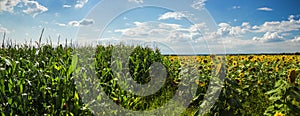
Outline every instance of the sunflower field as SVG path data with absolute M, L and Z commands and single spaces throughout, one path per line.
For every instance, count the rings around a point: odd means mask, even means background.
M 191 84 L 197 86 L 196 93 L 186 109 L 179 114 L 184 115 L 198 115 L 200 106 L 213 78 L 224 76 L 222 87 L 217 100 L 208 112 L 200 115 L 268 115 L 281 116 L 283 115 L 294 116 L 300 115 L 300 56 L 296 55 L 232 55 L 220 56 L 216 55 L 198 56 L 167 56 L 160 53 L 159 49 L 152 49 L 147 47 L 119 45 L 113 46 L 82 47 L 78 48 L 59 45 L 60 46 L 44 45 L 39 46 L 3 44 L 0 50 L 0 113 L 2 116 L 13 115 L 101 115 L 131 115 L 114 108 L 112 104 L 115 104 L 123 108 L 134 111 L 145 111 L 154 110 L 164 106 L 179 90 L 179 85 L 182 84 L 188 86 Z M 130 78 L 140 84 L 147 84 L 153 80 L 158 82 L 164 75 L 166 79 L 159 90 L 153 94 L 146 96 L 137 95 L 130 91 L 126 91 L 125 86 L 130 88 L 131 84 L 122 86 L 117 83 L 121 77 Z M 163 112 L 156 112 L 152 115 L 177 115 L 176 110 L 170 109 Z M 100 90 L 105 92 L 111 102 L 96 102 L 106 99 L 99 95 Z M 119 57 L 113 56 L 119 56 L 130 51 L 131 51 L 126 58 L 127 62 L 122 61 Z M 150 66 L 155 63 L 159 63 L 159 69 Z M 99 112 L 93 109 L 101 108 L 106 109 Z M 189 82 L 183 81 L 185 78 L 190 78 Z M 114 70 L 122 72 L 114 74 Z M 152 70 L 157 72 L 153 75 Z M 218 62 L 222 60 L 226 62 Z M 179 104 L 174 103 L 175 106 Z

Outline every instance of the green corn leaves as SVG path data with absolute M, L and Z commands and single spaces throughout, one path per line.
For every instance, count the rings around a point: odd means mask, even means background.
M 172 98 L 175 92 L 182 94 L 185 92 L 177 91 L 178 85 L 188 86 L 192 84 L 199 86 L 186 112 L 187 115 L 194 115 L 197 111 L 198 107 L 206 93 L 209 85 L 214 83 L 209 82 L 210 79 L 219 79 L 214 77 L 224 74 L 223 64 L 213 63 L 211 56 L 163 56 L 159 51 L 148 48 L 121 45 L 113 46 L 97 46 L 97 48 L 88 47 L 76 48 L 68 48 L 61 45 L 55 47 L 48 45 L 41 45 L 40 48 L 25 45 L 8 48 L 0 48 L 0 111 L 2 116 L 11 115 L 91 115 L 93 114 L 89 108 L 101 105 L 109 109 L 110 103 L 97 104 L 97 100 L 102 101 L 104 98 L 98 94 L 100 91 L 106 93 L 110 100 L 124 108 L 135 111 L 150 110 L 154 110 L 163 106 Z M 295 55 L 288 56 L 284 55 L 251 55 L 249 56 L 226 56 L 226 75 L 224 86 L 218 99 L 219 99 L 207 115 L 278 115 L 282 114 L 291 115 L 300 115 L 300 89 L 299 85 L 300 81 L 299 77 L 300 57 Z M 145 84 L 154 79 L 158 79 L 151 77 L 151 65 L 156 62 L 160 63 L 164 66 L 167 73 L 167 78 L 161 89 L 154 94 L 149 96 L 139 96 L 125 90 L 119 86 L 118 81 L 120 77 L 131 78 L 136 82 L 140 84 Z M 127 60 L 128 64 L 124 63 L 121 59 L 113 60 L 111 56 L 116 56 L 131 51 Z M 94 113 L 94 115 L 116 115 L 121 112 L 115 110 L 108 112 Z M 97 49 L 93 56 L 82 56 L 86 54 L 73 53 L 75 51 L 85 53 L 92 51 Z M 181 78 L 194 78 L 197 79 L 190 82 L 181 82 Z M 191 61 L 197 61 L 199 64 L 195 66 L 191 66 Z M 123 73 L 113 74 L 114 68 L 119 71 L 123 71 Z M 193 67 L 193 70 L 181 68 L 185 66 Z M 90 85 L 79 83 L 73 79 L 77 79 Z M 187 74 L 199 74 L 199 76 L 191 77 Z M 128 84 L 123 86 L 128 88 L 132 85 Z M 115 48 L 120 52 L 112 52 Z M 177 110 L 172 109 L 170 115 Z M 180 62 L 179 58 L 186 59 Z M 87 89 L 77 89 L 79 88 L 89 88 Z

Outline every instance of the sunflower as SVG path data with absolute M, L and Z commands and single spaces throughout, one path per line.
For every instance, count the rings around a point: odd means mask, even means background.
M 280 112 L 277 112 L 273 115 L 276 116 L 286 116 L 284 114 Z
M 242 77 L 240 78 L 244 77 L 244 73 L 240 72 L 242 73 L 239 73 L 239 77 Z
M 197 63 L 201 63 L 202 60 L 200 56 L 197 56 L 196 59 Z
M 250 60 L 255 56 L 250 56 L 249 55 L 248 60 Z
M 235 78 L 235 80 L 240 86 L 242 84 L 242 80 L 239 78 Z
M 208 63 L 209 62 L 205 59 L 203 59 L 202 62 L 204 64 Z
M 201 64 L 198 68 L 198 70 L 202 70 L 203 68 L 203 66 Z
M 239 60 L 245 60 L 245 59 L 242 55 L 240 58 L 239 56 Z
M 170 56 L 172 57 L 169 57 L 170 62 L 171 61 L 174 61 L 174 57 Z
M 233 61 L 233 65 L 235 68 L 238 64 L 237 61 Z
M 283 56 L 280 58 L 284 61 L 285 60 L 285 56 Z

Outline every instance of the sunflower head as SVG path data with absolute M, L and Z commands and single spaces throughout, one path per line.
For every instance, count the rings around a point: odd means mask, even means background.
M 235 68 L 238 64 L 237 61 L 233 61 L 233 65 Z
M 205 59 L 203 59 L 202 62 L 204 64 L 208 63 L 209 62 Z
M 255 56 L 250 56 L 249 55 L 248 60 L 250 60 Z
M 240 73 L 239 74 L 240 79 L 241 78 L 244 77 L 244 73 L 242 72 Z
M 285 60 L 285 56 L 284 56 L 280 58 L 282 59 L 281 60 L 285 61 L 283 60 Z
M 242 80 L 239 78 L 235 78 L 235 80 L 240 86 L 242 84 Z
M 202 70 L 203 68 L 203 66 L 201 64 L 198 68 L 198 70 Z

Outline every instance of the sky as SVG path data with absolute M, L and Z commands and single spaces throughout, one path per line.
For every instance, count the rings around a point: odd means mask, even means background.
M 59 37 L 62 44 L 66 39 L 72 40 L 78 44 L 108 44 L 125 43 L 159 47 L 163 53 L 177 54 L 181 54 L 234 53 L 267 53 L 300 52 L 300 0 L 0 0 L 0 38 L 6 32 L 6 37 L 20 43 L 32 41 L 37 41 L 43 28 L 45 29 L 43 36 L 43 42 L 50 41 L 57 43 Z

